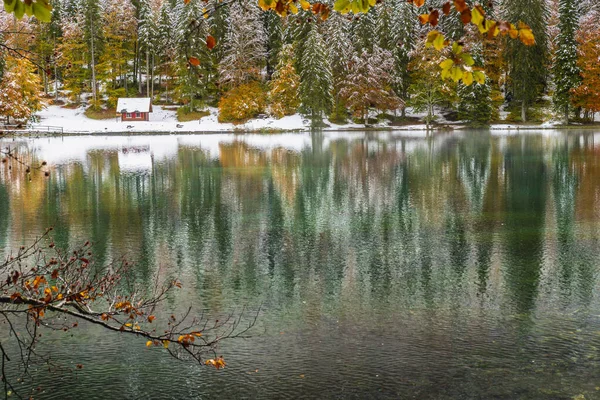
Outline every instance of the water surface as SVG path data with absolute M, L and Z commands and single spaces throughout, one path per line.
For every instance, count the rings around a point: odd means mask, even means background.
M 66 248 L 91 239 L 98 264 L 123 255 L 136 261 L 136 277 L 151 286 L 156 273 L 180 278 L 185 285 L 173 303 L 191 304 L 214 315 L 263 307 L 251 337 L 223 343 L 219 349 L 229 363 L 223 372 L 173 360 L 158 349 L 148 350 L 136 340 L 82 326 L 74 337 L 50 335 L 45 341 L 56 358 L 67 364 L 84 363 L 84 370 L 76 374 L 35 373 L 46 398 L 301 398 L 569 399 L 582 394 L 588 399 L 600 398 L 600 132 L 543 132 L 521 134 L 467 132 L 426 139 L 383 133 L 259 135 L 107 136 L 0 140 L 0 145 L 18 147 L 23 155 L 50 162 L 50 179 L 36 174 L 29 183 L 20 170 L 0 167 L 0 249 L 6 253 L 53 225 L 55 243 Z

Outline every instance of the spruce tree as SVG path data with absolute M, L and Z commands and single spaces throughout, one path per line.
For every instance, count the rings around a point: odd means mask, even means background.
M 266 12 L 263 16 L 264 29 L 267 35 L 266 46 L 267 56 L 266 61 L 267 61 L 266 65 L 267 79 L 270 79 L 278 65 L 279 59 L 279 53 L 283 45 L 283 19 L 272 12 Z
M 458 107 L 458 119 L 468 121 L 471 125 L 478 126 L 483 126 L 488 124 L 492 118 L 493 108 L 491 96 L 491 86 L 488 78 L 484 84 L 479 84 L 473 83 L 467 86 L 462 83 L 458 84 L 457 92 L 459 100 Z M 482 48 L 474 48 L 471 52 L 476 63 L 475 65 L 479 67 L 483 66 Z
M 220 77 L 220 83 L 226 88 L 233 88 L 254 80 L 261 80 L 261 72 L 266 63 L 266 36 L 261 18 L 261 11 L 256 4 L 242 4 L 235 2 L 230 6 L 229 15 L 229 24 L 225 42 L 225 52 L 219 67 Z
M 535 46 L 526 46 L 520 40 L 507 39 L 505 57 L 508 64 L 508 73 L 510 81 L 509 89 L 514 99 L 520 103 L 521 109 L 521 120 L 526 121 L 528 108 L 535 102 L 545 89 L 547 81 L 548 51 L 547 21 L 548 13 L 546 0 L 504 0 L 503 7 L 505 19 L 516 25 L 521 21 L 528 24 L 531 28 L 535 37 Z
M 554 66 L 553 70 L 556 88 L 553 99 L 555 107 L 562 113 L 567 124 L 569 120 L 569 113 L 571 109 L 571 91 L 577 87 L 581 79 L 577 61 L 578 60 L 576 34 L 578 27 L 578 22 L 579 14 L 576 0 L 559 0 L 559 18 L 556 55 L 555 53 Z
M 323 115 L 329 113 L 332 107 L 332 77 L 325 43 L 315 24 L 311 24 L 311 28 L 307 37 L 301 62 L 301 80 L 300 87 L 301 111 L 306 115 L 310 115 L 313 126 L 318 126 L 322 119 Z
M 392 21 L 393 25 L 391 30 L 394 35 L 394 46 L 391 50 L 394 58 L 393 87 L 396 94 L 403 100 L 408 100 L 411 77 L 409 70 L 410 54 L 415 49 L 416 41 L 419 40 L 417 35 L 418 27 L 417 14 L 416 7 L 409 3 L 401 0 L 394 8 L 395 12 Z M 402 108 L 402 116 L 405 117 L 405 108 Z
M 353 53 L 353 47 L 350 35 L 350 22 L 341 14 L 335 13 L 326 21 L 324 34 L 327 39 L 329 60 L 332 73 L 332 86 L 333 106 L 331 120 L 337 122 L 345 122 L 347 114 L 346 110 L 345 103 L 340 93 L 349 70 L 349 63 Z
M 189 111 L 194 111 L 204 106 L 211 91 L 211 84 L 215 75 L 215 69 L 206 44 L 206 39 L 209 33 L 208 23 L 203 16 L 203 6 L 201 2 L 195 1 L 186 4 L 185 0 L 178 0 L 174 9 L 174 14 L 178 17 L 176 22 L 174 39 L 176 46 L 178 78 L 175 90 L 178 100 L 186 104 Z M 190 65 L 187 54 L 198 59 L 198 66 Z
M 376 38 L 377 18 L 377 8 L 372 6 L 367 13 L 355 15 L 352 26 L 352 40 L 356 49 L 359 54 L 366 50 L 370 52 L 373 48 L 373 44 L 377 42 Z

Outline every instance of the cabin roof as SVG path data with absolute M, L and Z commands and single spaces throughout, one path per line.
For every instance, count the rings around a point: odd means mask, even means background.
M 118 113 L 146 112 L 151 112 L 151 98 L 118 98 L 117 106 L 116 109 Z

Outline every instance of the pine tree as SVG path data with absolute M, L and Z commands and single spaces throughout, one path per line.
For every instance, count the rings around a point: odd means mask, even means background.
M 371 51 L 374 43 L 377 43 L 376 36 L 377 7 L 372 7 L 367 13 L 355 15 L 352 25 L 352 40 L 356 50 L 359 54 L 363 52 L 363 50 Z
M 155 45 L 157 41 L 157 18 L 153 12 L 149 0 L 140 0 L 138 4 L 138 33 L 139 53 L 144 56 L 145 61 L 146 83 L 146 92 L 147 96 L 151 96 L 150 80 L 152 75 L 151 66 L 151 58 L 153 55 Z M 140 78 L 140 90 L 141 88 L 142 81 Z
M 108 105 L 110 108 L 116 106 L 116 101 L 118 97 L 125 97 L 127 90 L 127 78 L 129 70 L 129 60 L 133 59 L 134 53 L 133 48 L 134 44 L 136 27 L 135 10 L 131 3 L 124 3 L 118 0 L 106 0 L 104 5 L 103 24 L 102 28 L 105 41 L 104 47 L 104 51 L 99 61 L 98 70 L 101 80 L 106 82 L 107 93 L 109 98 Z
M 266 70 L 267 72 L 267 79 L 270 79 L 278 65 L 279 59 L 279 53 L 283 45 L 283 19 L 272 12 L 268 12 L 263 15 L 264 28 L 267 36 L 266 44 L 267 58 Z
M 169 101 L 169 84 L 174 74 L 174 63 L 176 59 L 176 48 L 174 27 L 175 21 L 173 21 L 171 7 L 168 1 L 164 1 L 159 10 L 157 29 L 157 47 L 159 78 L 159 83 L 162 84 L 164 76 L 166 85 L 165 94 L 166 100 Z
M 301 61 L 301 79 L 300 88 L 301 110 L 303 113 L 310 116 L 312 120 L 313 126 L 318 126 L 323 116 L 331 111 L 332 103 L 332 77 L 325 43 L 317 28 L 317 24 L 312 24 L 305 44 L 304 51 Z
M 520 102 L 521 108 L 521 119 L 526 122 L 528 108 L 535 102 L 546 87 L 548 59 L 547 26 L 548 11 L 545 0 L 504 0 L 503 7 L 503 17 L 516 25 L 521 21 L 527 23 L 532 29 L 536 42 L 534 46 L 527 46 L 518 40 L 507 39 L 505 57 L 508 63 L 508 73 L 510 81 L 510 90 L 514 100 Z
M 184 0 L 178 0 L 173 13 L 177 16 L 174 40 L 177 48 L 177 60 L 178 80 L 174 89 L 177 99 L 185 104 L 190 112 L 204 106 L 209 96 L 214 90 L 214 79 L 216 75 L 216 71 L 210 51 L 206 45 L 206 39 L 210 33 L 207 21 L 203 16 L 203 6 L 201 2 L 195 1 L 186 4 Z M 198 66 L 191 66 L 185 54 L 195 57 L 199 60 Z
M 271 113 L 277 118 L 281 118 L 286 115 L 290 115 L 295 113 L 300 103 L 298 93 L 300 82 L 300 76 L 295 72 L 293 49 L 292 45 L 285 45 L 280 52 L 280 59 L 276 71 L 273 75 L 273 79 L 270 83 L 269 97 L 271 104 Z
M 408 90 L 411 82 L 409 70 L 410 54 L 415 48 L 418 28 L 417 23 L 417 9 L 411 4 L 401 0 L 399 4 L 392 4 L 394 11 L 392 15 L 392 24 L 391 33 L 394 40 L 391 50 L 394 58 L 393 87 L 396 94 L 402 99 L 406 101 L 408 98 Z M 405 116 L 405 108 L 402 108 L 402 116 Z
M 40 76 L 36 74 L 34 65 L 27 59 L 21 57 L 15 58 L 9 57 L 6 61 L 6 68 L 0 82 L 0 116 L 6 117 L 7 124 L 10 124 L 10 118 L 22 121 L 30 118 L 33 114 L 41 109 L 43 104 L 40 94 L 42 90 Z
M 102 18 L 101 9 L 101 4 L 99 0 L 82 0 L 81 5 L 81 13 L 83 17 L 82 22 L 84 23 L 83 30 L 85 43 L 88 47 L 87 58 L 86 56 L 87 70 L 89 73 L 88 77 L 92 94 L 92 107 L 99 107 L 99 96 L 98 84 L 96 74 L 96 66 L 99 60 L 103 50 L 103 34 L 101 23 Z
M 468 86 L 461 83 L 458 85 L 457 92 L 459 100 L 458 109 L 458 119 L 467 121 L 471 124 L 477 126 L 483 126 L 488 124 L 492 118 L 493 109 L 491 95 L 491 87 L 488 79 L 484 84 L 478 84 L 474 83 Z M 482 67 L 484 65 L 481 48 L 478 47 L 471 50 L 471 53 L 478 67 Z
M 266 63 L 266 53 L 265 34 L 261 19 L 260 10 L 256 4 L 252 3 L 243 5 L 235 1 L 230 7 L 228 32 L 225 41 L 225 53 L 219 68 L 221 85 L 227 88 L 236 87 L 253 80 L 262 80 L 261 72 Z
M 350 36 L 350 23 L 346 17 L 338 13 L 334 13 L 326 22 L 325 29 L 325 35 L 328 39 L 328 53 L 332 74 L 332 84 L 333 110 L 329 120 L 336 122 L 345 122 L 347 115 L 345 103 L 340 93 L 347 76 L 349 63 L 352 56 L 353 48 L 352 42 Z
M 347 104 L 355 116 L 362 118 L 366 126 L 368 123 L 369 109 L 372 107 L 381 111 L 388 110 L 396 110 L 402 104 L 401 100 L 397 97 L 392 88 L 392 78 L 389 72 L 393 70 L 394 62 L 390 51 L 384 50 L 374 44 L 372 51 L 363 50 L 360 55 L 355 53 L 350 63 L 350 70 L 341 93 Z
M 58 64 L 62 68 L 63 88 L 69 91 L 71 100 L 75 101 L 79 101 L 84 88 L 89 69 L 86 68 L 86 61 L 89 48 L 85 40 L 84 35 L 83 23 L 84 17 L 80 12 L 68 18 L 63 18 L 61 26 L 63 35 L 58 46 L 59 53 L 58 58 Z
M 559 0 L 559 33 L 557 37 L 557 47 L 554 62 L 554 66 L 553 70 L 556 87 L 553 99 L 555 107 L 563 113 L 565 120 L 568 124 L 571 107 L 571 93 L 573 89 L 577 87 L 580 81 L 580 71 L 577 64 L 577 48 L 576 33 L 578 26 L 579 13 L 576 0 Z

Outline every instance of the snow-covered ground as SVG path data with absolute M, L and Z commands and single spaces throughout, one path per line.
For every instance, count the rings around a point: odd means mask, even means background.
M 64 133 L 86 134 L 109 133 L 150 133 L 154 132 L 169 133 L 205 133 L 240 132 L 297 131 L 310 131 L 310 121 L 298 114 L 278 119 L 270 117 L 250 120 L 244 124 L 236 125 L 229 123 L 220 123 L 217 119 L 218 111 L 215 107 L 209 109 L 210 115 L 194 121 L 184 122 L 178 122 L 175 111 L 167 110 L 160 106 L 154 106 L 149 121 L 131 121 L 121 122 L 119 118 L 100 120 L 90 119 L 84 115 L 85 108 L 70 109 L 52 104 L 37 114 L 38 122 L 30 124 L 33 129 L 49 126 L 62 128 Z M 489 127 L 493 130 L 508 131 L 530 129 L 552 129 L 561 123 L 556 121 L 550 121 L 540 125 L 494 124 Z M 416 136 L 425 136 L 425 124 L 417 124 L 391 127 L 384 123 L 380 123 L 373 128 L 410 132 Z M 338 125 L 327 120 L 323 121 L 329 126 L 325 131 L 361 130 L 365 127 L 360 124 L 352 124 Z M 442 115 L 438 112 L 438 124 L 451 126 L 455 129 L 460 129 L 465 125 L 460 122 L 450 122 L 445 120 Z M 408 109 L 407 116 L 419 118 L 423 116 Z
M 252 119 L 244 124 L 236 125 L 229 123 L 220 123 L 217 119 L 217 109 L 209 108 L 211 114 L 196 121 L 178 122 L 175 111 L 167 110 L 160 106 L 154 106 L 149 121 L 131 121 L 121 122 L 119 118 L 100 120 L 90 119 L 84 115 L 85 107 L 72 109 L 51 105 L 37 114 L 38 122 L 31 124 L 33 128 L 42 126 L 61 127 L 65 133 L 112 133 L 135 132 L 168 132 L 172 133 L 183 132 L 236 132 L 253 131 L 253 132 L 274 130 L 281 131 L 305 131 L 310 130 L 310 122 L 298 114 L 277 119 L 270 117 L 262 119 Z M 354 129 L 360 129 L 362 125 L 355 124 L 337 125 L 327 122 L 331 130 Z

